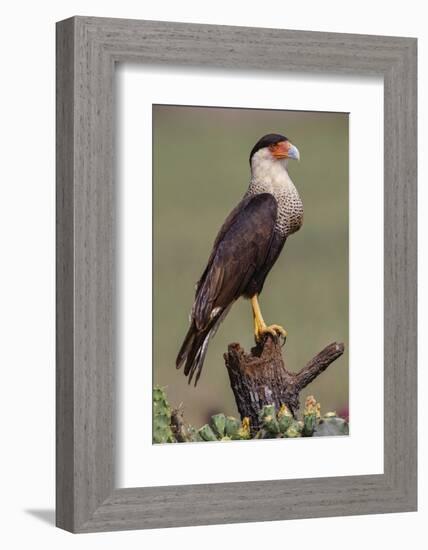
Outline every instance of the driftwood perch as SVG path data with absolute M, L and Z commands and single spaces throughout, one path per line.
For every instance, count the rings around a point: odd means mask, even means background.
M 268 335 L 264 341 L 252 348 L 250 354 L 246 353 L 237 342 L 228 346 L 228 352 L 224 354 L 225 363 L 229 374 L 230 382 L 241 418 L 249 417 L 252 432 L 259 430 L 259 411 L 266 405 L 274 404 L 278 410 L 283 403 L 287 406 L 294 416 L 299 406 L 299 393 L 344 352 L 344 345 L 340 343 L 332 343 L 319 352 L 300 372 L 294 373 L 287 370 L 283 359 L 281 345 L 277 339 Z

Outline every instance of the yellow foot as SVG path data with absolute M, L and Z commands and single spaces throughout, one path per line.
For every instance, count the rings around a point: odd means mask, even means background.
M 281 325 L 273 324 L 268 326 L 263 319 L 258 301 L 257 295 L 255 295 L 251 298 L 252 310 L 253 308 L 254 330 L 256 343 L 262 341 L 265 334 L 270 334 L 275 337 L 282 336 L 284 340 L 284 344 L 287 336 L 287 332 Z
M 264 324 L 259 326 L 256 326 L 255 331 L 255 336 L 256 342 L 260 342 L 266 334 L 270 334 L 275 337 L 282 336 L 285 340 L 287 336 L 287 331 L 281 326 L 276 324 L 268 325 Z

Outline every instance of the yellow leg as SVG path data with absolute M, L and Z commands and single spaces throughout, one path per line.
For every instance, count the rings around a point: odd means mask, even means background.
M 268 326 L 265 322 L 263 318 L 259 304 L 257 295 L 254 295 L 251 299 L 251 303 L 253 311 L 255 339 L 257 343 L 262 339 L 264 335 L 268 333 L 274 336 L 280 335 L 286 338 L 287 332 L 281 325 L 273 324 Z

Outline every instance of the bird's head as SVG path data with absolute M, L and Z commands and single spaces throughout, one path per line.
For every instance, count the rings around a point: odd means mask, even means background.
M 255 163 L 281 163 L 285 168 L 289 159 L 300 160 L 299 150 L 291 143 L 287 137 L 279 134 L 268 134 L 259 139 L 259 140 L 254 146 L 250 154 L 250 164 L 252 168 Z

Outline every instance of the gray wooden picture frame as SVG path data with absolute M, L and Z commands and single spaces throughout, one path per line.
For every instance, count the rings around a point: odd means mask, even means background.
M 57 526 L 73 532 L 82 532 L 165 527 L 410 511 L 417 509 L 417 480 L 416 261 L 417 69 L 416 39 L 412 38 L 342 34 L 83 17 L 74 17 L 57 23 L 57 405 L 56 488 Z M 114 407 L 115 385 L 115 201 L 114 162 L 114 70 L 117 62 L 213 67 L 254 71 L 334 72 L 339 74 L 380 75 L 384 80 L 384 240 L 385 254 L 384 277 L 384 474 L 378 475 L 118 489 L 114 484 L 115 452 Z

